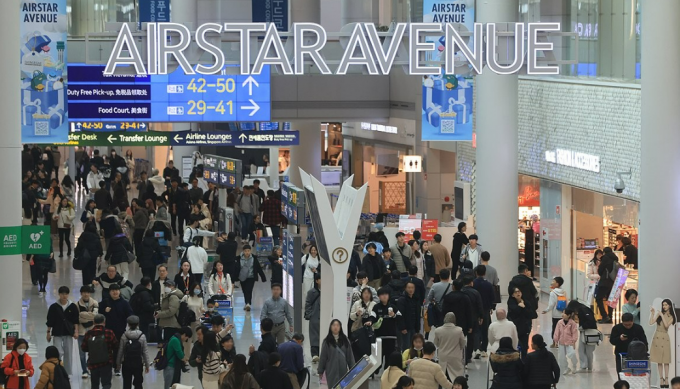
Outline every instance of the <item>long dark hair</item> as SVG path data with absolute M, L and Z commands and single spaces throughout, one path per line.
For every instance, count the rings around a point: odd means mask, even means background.
M 203 335 L 203 342 L 202 347 L 203 345 L 202 353 L 201 357 L 203 362 L 206 362 L 208 356 L 211 352 L 215 352 L 219 351 L 219 345 L 217 341 L 217 334 L 213 331 L 205 331 Z
M 69 175 L 65 175 L 62 180 L 61 185 L 65 187 L 72 188 L 74 187 L 74 183 L 72 179 Z
M 234 375 L 235 377 L 234 381 L 235 387 L 241 387 L 245 376 L 249 371 L 246 362 L 246 358 L 243 354 L 238 354 L 233 358 L 233 362 L 230 370 L 229 371 L 228 375 Z
M 409 347 L 409 359 L 412 359 L 418 357 L 418 351 L 414 349 L 413 345 L 415 341 L 415 340 L 420 339 L 424 345 L 425 341 L 424 337 L 421 333 L 417 333 L 412 336 L 411 341 L 411 347 Z
M 402 389 L 415 384 L 415 383 L 414 379 L 408 376 L 403 376 L 398 379 L 396 386 L 392 389 Z
M 670 324 L 674 325 L 677 321 L 674 306 L 671 300 L 669 299 L 663 299 L 661 305 L 661 314 L 666 313 L 663 309 L 663 304 L 666 303 L 670 308 L 669 307 L 669 312 L 673 319 L 672 323 Z M 662 323 L 662 318 L 660 314 L 656 321 L 658 325 Z
M 350 345 L 349 341 L 347 337 L 344 333 L 342 327 L 342 323 L 337 319 L 333 319 L 330 324 L 328 334 L 324 341 L 329 345 L 335 347 L 343 347 L 341 346 L 349 347 Z M 332 332 L 332 327 L 334 323 L 338 323 L 340 330 L 338 339 L 337 344 Z
M 601 249 L 597 249 L 594 254 L 592 260 L 591 258 L 591 263 L 595 264 L 598 259 L 598 254 L 601 255 L 605 254 L 604 253 Z
M 413 239 L 409 241 L 408 240 L 408 245 L 413 249 L 414 242 L 415 243 L 419 243 L 419 247 L 420 245 L 421 244 L 417 241 Z M 413 253 L 416 258 L 420 258 L 421 254 L 419 250 L 414 250 Z

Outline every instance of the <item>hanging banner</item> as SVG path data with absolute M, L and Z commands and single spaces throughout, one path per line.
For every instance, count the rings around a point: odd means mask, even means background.
M 170 0 L 139 0 L 138 3 L 139 14 L 138 27 L 141 31 L 142 23 L 166 22 L 170 22 Z
M 67 32 L 66 0 L 55 0 L 46 2 L 21 1 L 21 40 L 20 44 L 21 92 L 21 119 L 22 143 L 49 143 L 66 142 L 68 138 L 67 73 L 67 52 L 66 48 Z
M 608 300 L 608 305 L 613 308 L 617 307 L 618 302 L 620 298 L 628 276 L 630 272 L 624 268 L 619 268 L 618 271 L 617 276 L 615 280 L 614 285 L 611 290 Z
M 288 32 L 288 0 L 252 0 L 252 22 L 274 23 L 278 32 Z
M 423 76 L 422 89 L 422 141 L 472 141 L 473 119 L 473 77 L 454 74 L 446 75 L 443 66 L 441 75 L 435 75 Z M 423 0 L 423 22 L 427 23 L 456 24 L 463 30 L 472 31 L 475 19 L 474 8 L 474 0 Z M 425 39 L 435 44 L 435 50 L 426 53 L 426 61 L 444 60 L 446 45 L 452 43 L 446 41 L 445 36 L 438 37 L 430 36 Z M 469 64 L 455 67 L 456 72 L 463 74 L 469 74 Z M 464 56 L 459 52 L 455 52 L 455 60 L 464 60 Z M 472 46 L 472 37 L 469 37 L 468 46 Z

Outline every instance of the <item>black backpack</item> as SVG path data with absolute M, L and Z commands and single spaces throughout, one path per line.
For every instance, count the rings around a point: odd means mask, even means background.
M 109 361 L 109 354 L 108 345 L 106 341 L 106 336 L 103 330 L 100 334 L 95 335 L 88 339 L 88 364 L 94 365 L 97 364 L 107 364 Z
M 143 292 L 135 292 L 131 297 L 129 301 L 129 303 L 135 315 L 138 315 L 142 313 L 143 309 L 143 305 L 141 294 Z
M 134 366 L 141 366 L 143 362 L 142 355 L 142 345 L 140 339 L 143 334 L 140 334 L 137 339 L 132 339 L 128 338 L 126 343 L 124 347 L 124 357 L 123 359 L 124 363 Z
M 195 312 L 188 307 L 188 303 L 185 301 L 181 301 L 178 312 L 176 318 L 181 327 L 185 327 L 190 326 L 190 324 L 196 321 L 196 317 Z
M 647 346 L 645 343 L 637 339 L 634 339 L 629 343 L 627 351 L 627 358 L 630 360 L 648 360 Z
M 54 365 L 53 379 L 48 380 L 48 384 L 51 383 L 53 388 L 66 389 L 71 389 L 70 381 L 68 374 L 66 370 L 62 365 L 57 363 L 52 362 Z

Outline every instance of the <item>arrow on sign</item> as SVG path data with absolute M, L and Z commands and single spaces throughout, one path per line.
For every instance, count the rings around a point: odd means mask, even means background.
M 253 116 L 255 113 L 259 111 L 260 107 L 254 100 L 250 99 L 249 98 L 249 102 L 253 105 L 249 106 L 242 106 L 241 109 L 250 109 L 251 111 L 249 114 L 249 116 Z
M 113 135 L 109 135 L 107 139 L 109 142 L 110 143 L 114 143 L 112 142 L 116 139 Z
M 180 134 L 174 136 L 176 137 L 173 138 L 176 143 L 180 143 L 178 142 L 184 139 L 178 135 Z
M 245 141 L 245 139 L 246 141 L 248 137 L 244 134 L 241 134 L 239 137 L 239 138 L 243 144 Z
M 244 87 L 248 84 L 249 96 L 252 96 L 253 83 L 256 86 L 254 87 L 259 87 L 259 83 L 251 76 L 250 76 L 242 83 L 242 87 Z
M 147 128 L 146 127 L 146 124 L 144 123 L 143 123 L 139 126 L 143 129 Z
M 79 128 L 81 128 L 82 124 L 79 122 L 75 125 Z

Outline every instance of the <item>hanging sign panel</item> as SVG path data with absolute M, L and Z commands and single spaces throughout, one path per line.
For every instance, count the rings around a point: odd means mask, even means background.
M 203 75 L 187 75 L 180 68 L 172 73 L 165 75 L 149 75 L 145 76 L 125 75 L 104 76 L 104 65 L 71 64 L 69 68 L 74 77 L 69 85 L 68 92 L 70 99 L 71 121 L 116 122 L 198 122 L 271 121 L 270 71 L 268 67 L 258 75 L 237 75 L 233 74 Z
M 22 143 L 39 143 L 66 142 L 69 130 L 68 122 L 67 85 L 68 81 L 67 70 L 67 52 L 66 48 L 67 32 L 66 0 L 55 0 L 47 2 L 21 1 L 21 10 L 20 74 L 21 82 L 21 121 Z
M 422 141 L 472 141 L 473 119 L 473 77 L 454 74 L 448 74 L 442 69 L 441 75 L 433 75 L 423 76 L 422 87 Z M 474 8 L 474 0 L 423 0 L 423 22 L 440 23 L 444 24 L 449 23 L 457 24 L 462 30 L 472 31 L 475 17 Z M 445 60 L 446 46 L 454 43 L 446 40 L 445 37 L 427 36 L 426 41 L 434 44 L 435 49 L 426 53 L 426 59 L 432 61 Z M 454 70 L 464 74 L 469 74 L 469 64 L 465 60 L 461 66 L 457 66 Z M 456 52 L 454 56 L 459 60 L 465 59 L 460 52 Z M 468 46 L 472 47 L 472 37 L 468 37 Z

